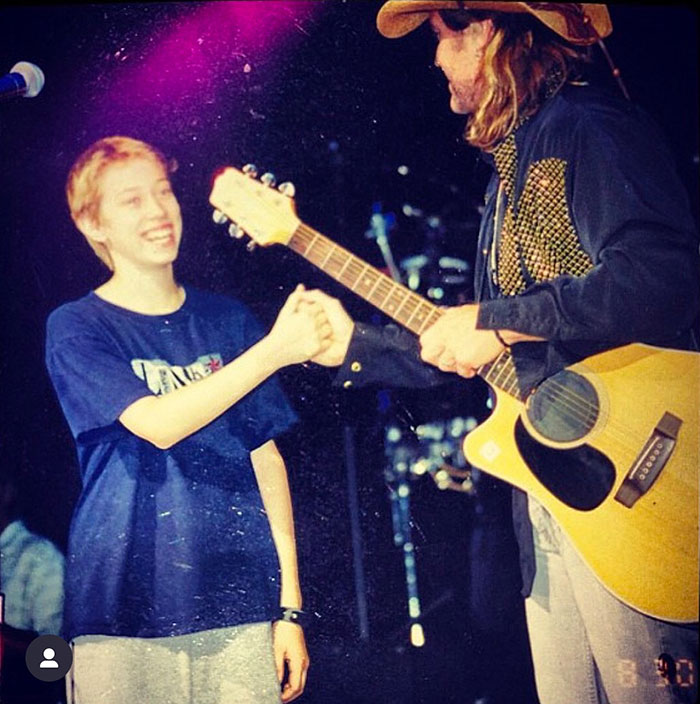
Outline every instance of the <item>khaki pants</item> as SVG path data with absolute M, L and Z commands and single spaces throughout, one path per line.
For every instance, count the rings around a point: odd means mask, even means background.
M 74 663 L 66 678 L 68 704 L 126 704 L 139 702 L 149 704 L 280 704 L 280 686 L 277 679 L 272 646 L 271 624 L 265 622 L 212 630 L 179 636 L 156 638 L 138 638 L 91 635 L 77 637 L 73 642 Z

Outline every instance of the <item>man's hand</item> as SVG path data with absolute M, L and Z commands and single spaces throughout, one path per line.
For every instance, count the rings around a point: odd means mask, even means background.
M 469 304 L 445 309 L 442 316 L 420 336 L 421 359 L 447 372 L 454 372 L 466 378 L 471 378 L 476 374 L 479 367 L 493 360 L 503 351 L 504 347 L 496 336 L 493 330 L 477 330 L 476 325 L 479 308 L 477 304 Z
M 282 686 L 281 701 L 285 703 L 294 700 L 303 692 L 306 682 L 307 672 L 310 662 L 302 628 L 298 624 L 282 621 L 275 621 L 272 626 L 273 646 L 277 675 Z M 285 662 L 287 666 L 287 676 L 285 680 Z
M 312 300 L 307 302 L 301 297 L 305 292 L 302 285 L 298 285 L 282 307 L 272 328 L 267 336 L 267 341 L 276 352 L 277 358 L 283 366 L 307 361 L 329 349 L 333 330 L 326 317 L 323 307 Z
M 324 366 L 338 366 L 344 361 L 354 328 L 354 323 L 338 300 L 319 290 L 306 290 L 301 286 L 299 297 L 299 310 L 303 310 L 305 306 L 320 306 L 325 314 L 325 321 L 330 325 L 332 332 L 323 342 L 329 346 L 323 348 L 319 353 L 311 357 L 311 361 Z

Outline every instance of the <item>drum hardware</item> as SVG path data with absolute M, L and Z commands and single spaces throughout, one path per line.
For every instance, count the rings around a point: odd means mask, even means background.
M 412 524 L 410 504 L 411 484 L 429 473 L 439 490 L 455 490 L 473 497 L 476 493 L 475 481 L 478 471 L 469 466 L 461 450 L 461 437 L 475 427 L 478 421 L 470 416 L 422 424 L 407 433 L 396 424 L 390 424 L 385 429 L 385 452 L 387 459 L 385 478 L 388 486 L 392 520 L 394 545 L 402 549 L 404 562 L 409 616 L 411 621 L 410 638 L 412 646 L 421 647 L 425 642 L 425 635 L 420 621 L 421 611 L 416 566 L 416 559 L 412 537 Z

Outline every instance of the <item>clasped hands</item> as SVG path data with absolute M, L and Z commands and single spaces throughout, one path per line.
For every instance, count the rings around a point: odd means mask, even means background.
M 468 304 L 443 309 L 441 317 L 420 335 L 421 359 L 446 372 L 453 372 L 465 378 L 472 378 L 481 366 L 492 361 L 505 349 L 493 330 L 477 329 L 478 304 Z M 325 366 L 339 366 L 345 358 L 354 328 L 354 323 L 338 300 L 319 290 L 307 290 L 300 284 L 292 295 L 296 297 L 297 310 L 307 310 L 321 316 L 319 309 L 323 311 L 324 320 L 322 328 L 324 333 L 322 348 L 309 360 Z

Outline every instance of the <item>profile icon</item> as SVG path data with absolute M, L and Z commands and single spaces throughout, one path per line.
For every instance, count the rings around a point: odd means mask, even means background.
M 34 639 L 27 648 L 25 656 L 25 662 L 30 673 L 37 679 L 47 682 L 57 681 L 65 676 L 72 666 L 73 654 L 70 645 L 60 637 L 53 635 L 41 635 Z
M 55 653 L 54 648 L 48 647 L 43 650 L 44 661 L 43 659 L 39 666 L 42 669 L 55 669 L 59 668 L 59 664 L 55 659 Z

